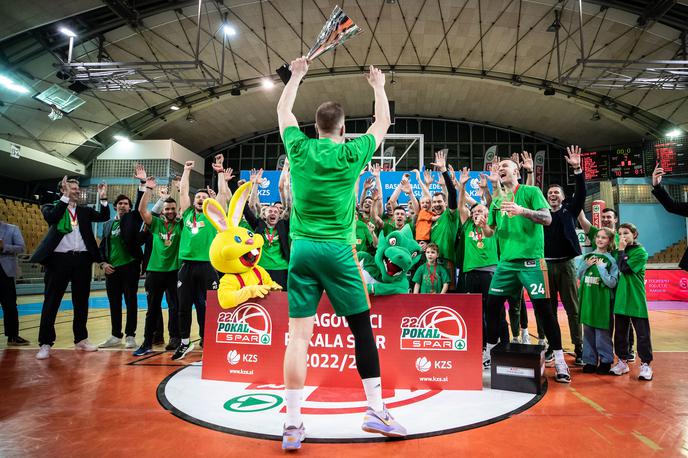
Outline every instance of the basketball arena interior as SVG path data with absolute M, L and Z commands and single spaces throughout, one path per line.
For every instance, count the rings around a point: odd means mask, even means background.
M 0 2 L 0 322 L 0 457 L 212 456 L 507 456 L 688 456 L 688 0 L 27 0 Z

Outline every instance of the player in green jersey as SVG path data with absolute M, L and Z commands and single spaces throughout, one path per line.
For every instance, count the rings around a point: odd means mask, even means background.
M 384 88 L 385 78 L 383 73 L 371 66 L 366 78 L 375 93 L 375 120 L 365 135 L 345 143 L 344 130 L 344 111 L 339 103 L 324 102 L 316 111 L 316 129 L 320 138 L 312 140 L 299 130 L 297 120 L 292 111 L 298 88 L 308 69 L 308 60 L 302 57 L 291 62 L 292 76 L 284 89 L 277 107 L 280 131 L 291 167 L 292 185 L 292 201 L 291 225 L 292 247 L 289 268 L 288 290 L 289 304 L 289 340 L 284 359 L 286 411 L 282 447 L 291 450 L 300 448 L 305 435 L 300 409 L 306 376 L 308 347 L 313 331 L 315 312 L 324 289 L 337 314 L 346 317 L 354 338 L 357 368 L 362 380 L 368 404 L 362 430 L 397 437 L 406 436 L 406 430 L 393 419 L 383 404 L 378 354 L 370 322 L 369 301 L 355 249 L 355 181 L 381 143 L 390 125 L 389 107 Z

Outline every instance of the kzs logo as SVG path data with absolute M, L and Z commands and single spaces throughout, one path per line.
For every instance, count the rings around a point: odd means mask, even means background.
M 417 370 L 422 373 L 428 372 L 430 369 L 443 370 L 449 370 L 453 368 L 453 362 L 450 360 L 440 360 L 430 361 L 427 357 L 423 356 L 416 359 L 415 365 Z
M 238 364 L 241 358 L 241 356 L 236 350 L 232 350 L 227 353 L 227 361 L 230 365 L 234 365 Z

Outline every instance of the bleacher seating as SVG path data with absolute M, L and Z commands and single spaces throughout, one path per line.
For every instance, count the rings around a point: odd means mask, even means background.
M 26 254 L 32 253 L 40 242 L 47 230 L 48 226 L 41 213 L 39 204 L 35 203 L 0 197 L 0 220 L 19 226 L 26 245 Z
M 649 258 L 648 263 L 664 263 L 671 264 L 678 263 L 686 249 L 687 241 L 684 239 L 678 242 L 655 254 Z

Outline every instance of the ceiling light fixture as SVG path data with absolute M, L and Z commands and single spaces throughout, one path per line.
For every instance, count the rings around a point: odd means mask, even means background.
M 119 134 L 113 136 L 114 140 L 118 141 L 119 142 L 127 142 L 129 141 L 129 137 L 124 135 L 119 135 Z
M 223 29 L 223 33 L 227 36 L 235 36 L 237 33 L 236 29 L 229 24 L 230 23 L 225 23 L 222 28 Z
M 20 84 L 16 83 L 10 78 L 0 74 L 0 85 L 5 88 L 9 90 L 23 94 L 31 92 L 28 88 Z
M 172 111 L 176 111 L 180 110 L 180 107 L 176 105 L 171 105 L 170 108 Z
M 682 133 L 680 129 L 672 129 L 666 133 L 666 137 L 671 138 L 673 138 L 678 137 L 682 135 Z
M 262 84 L 263 88 L 268 89 L 270 89 L 274 87 L 274 82 L 269 78 L 265 78 L 262 80 Z
M 73 38 L 77 37 L 76 33 L 69 29 L 65 27 L 61 27 L 57 30 L 61 33 L 67 36 L 68 37 Z

